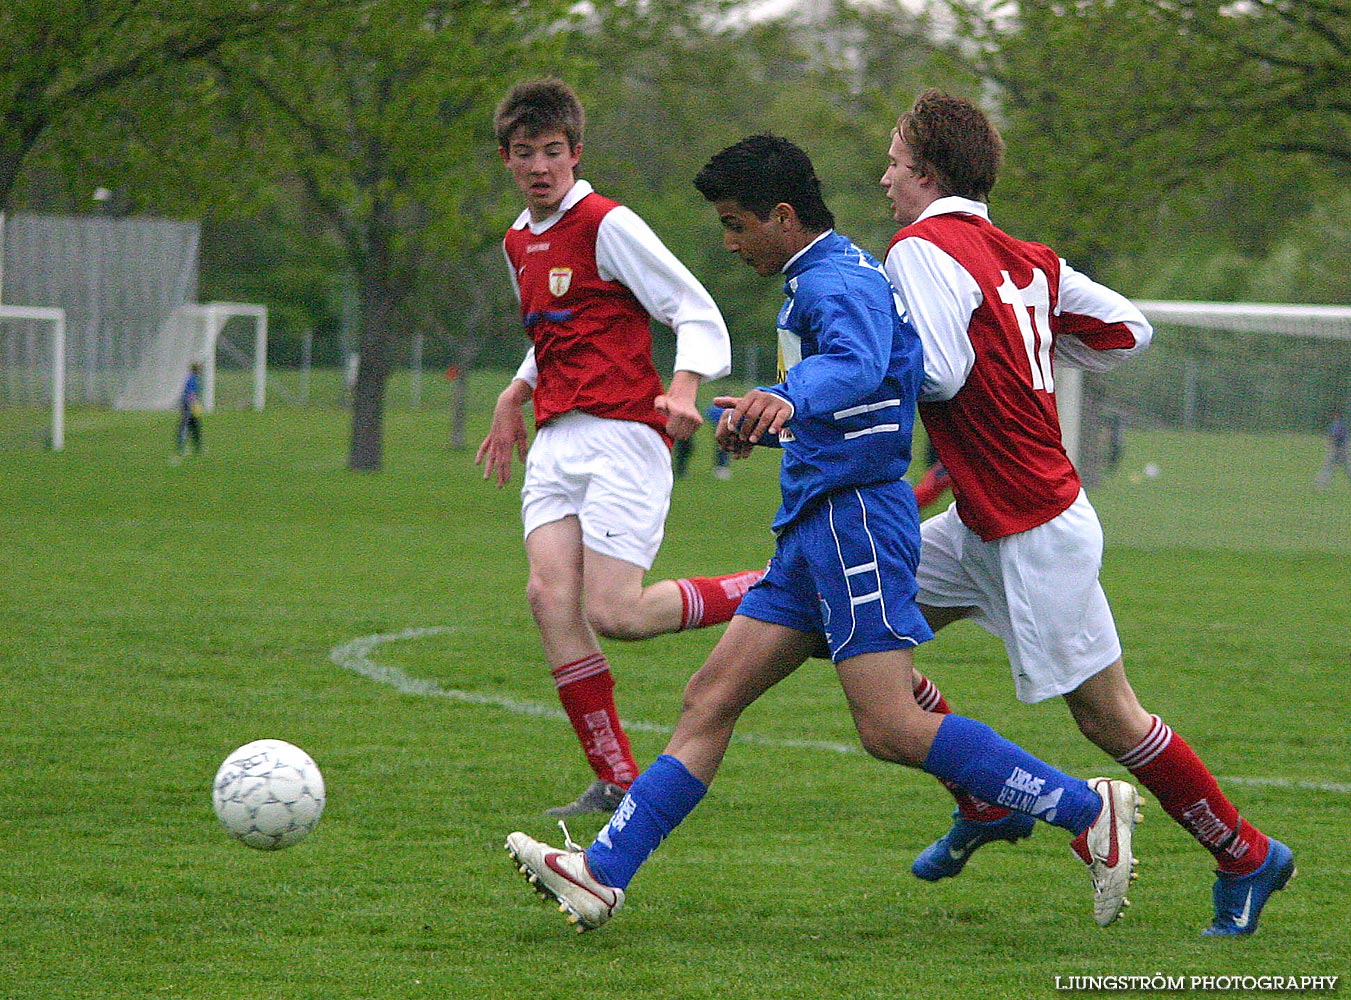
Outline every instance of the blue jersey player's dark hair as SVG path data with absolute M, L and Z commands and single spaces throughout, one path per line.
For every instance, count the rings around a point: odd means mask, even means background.
M 804 226 L 813 231 L 820 232 L 834 228 L 834 217 L 824 201 L 819 180 L 810 159 L 802 149 L 786 138 L 763 133 L 747 137 L 718 153 L 700 170 L 693 183 L 709 202 L 732 200 L 762 220 L 766 220 L 775 206 L 781 203 L 791 205 Z

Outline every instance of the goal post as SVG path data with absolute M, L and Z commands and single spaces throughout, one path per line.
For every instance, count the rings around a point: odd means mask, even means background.
M 25 380 L 30 398 L 39 399 L 49 395 L 51 412 L 50 418 L 49 445 L 52 451 L 63 451 L 65 424 L 65 383 L 66 315 L 62 308 L 0 305 L 0 327 L 11 321 L 28 322 L 50 326 L 51 333 L 46 349 L 33 337 L 23 337 L 24 343 L 0 353 L 1 368 L 5 377 Z
M 208 412 L 216 408 L 216 373 L 222 333 L 228 321 L 236 317 L 250 318 L 254 325 L 254 337 L 252 363 L 252 410 L 263 411 L 266 402 L 268 317 L 267 308 L 261 305 L 235 302 L 212 302 L 195 308 L 201 309 L 205 324 L 205 343 L 208 347 L 208 360 L 204 370 L 203 403 Z

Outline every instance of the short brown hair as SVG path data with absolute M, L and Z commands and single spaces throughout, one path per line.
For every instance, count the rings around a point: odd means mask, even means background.
M 995 184 L 1003 159 L 1004 144 L 999 132 L 982 110 L 969 100 L 953 96 L 937 89 L 929 89 L 919 96 L 911 109 L 899 117 L 895 131 L 925 171 L 931 171 L 945 194 L 986 201 Z
M 551 131 L 562 131 L 567 137 L 571 148 L 575 149 L 582 141 L 585 122 L 584 110 L 574 91 L 568 84 L 558 78 L 546 78 L 516 84 L 496 108 L 494 119 L 494 129 L 499 145 L 505 148 L 517 131 L 523 129 L 525 137 L 529 139 Z

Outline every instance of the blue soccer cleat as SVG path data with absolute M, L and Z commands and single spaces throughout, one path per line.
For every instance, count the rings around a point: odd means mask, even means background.
M 947 834 L 926 848 L 916 859 L 912 866 L 912 873 L 923 880 L 934 881 L 959 875 L 971 854 L 985 844 L 1001 840 L 1013 842 L 1030 836 L 1037 821 L 1031 816 L 1014 812 L 999 820 L 991 822 L 976 822 L 961 817 L 960 812 L 954 812 L 954 824 Z
M 1281 842 L 1271 839 L 1267 858 L 1257 870 L 1247 875 L 1237 876 L 1219 872 L 1213 891 L 1215 917 L 1212 925 L 1203 931 L 1204 936 L 1230 936 L 1252 934 L 1257 928 L 1259 915 L 1271 895 L 1284 888 L 1296 872 L 1293 851 Z

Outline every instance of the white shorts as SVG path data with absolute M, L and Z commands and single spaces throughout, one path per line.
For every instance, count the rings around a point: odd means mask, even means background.
M 935 607 L 976 607 L 972 620 L 1004 641 L 1019 701 L 1033 703 L 1070 692 L 1121 657 L 1121 647 L 1114 620 L 1099 580 L 1103 546 L 1102 528 L 1093 507 L 1082 490 L 1074 504 L 1051 521 L 1024 532 L 985 543 L 959 520 L 955 505 L 922 523 L 918 603 Z
M 527 454 L 522 499 L 522 514 L 525 537 L 542 525 L 575 515 L 580 519 L 585 547 L 602 554 L 650 569 L 661 546 L 673 483 L 670 448 L 652 427 L 637 422 L 599 418 L 576 410 L 549 421 L 536 435 Z

